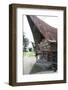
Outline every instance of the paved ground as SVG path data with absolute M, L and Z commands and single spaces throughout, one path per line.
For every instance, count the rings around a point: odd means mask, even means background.
M 33 66 L 36 62 L 36 58 L 35 57 L 31 57 L 25 56 L 24 59 L 24 63 L 23 61 L 24 65 L 24 70 L 23 68 L 24 72 L 22 73 L 26 74 L 29 74 L 33 67 Z
M 44 58 L 39 58 L 41 59 L 36 60 L 35 56 L 26 56 L 25 55 L 24 60 L 23 64 L 24 62 L 23 67 L 23 73 L 26 74 L 38 74 L 39 73 L 41 74 L 44 73 L 42 74 L 46 73 L 50 73 L 54 72 L 54 69 L 52 65 L 52 62 L 48 61 Z

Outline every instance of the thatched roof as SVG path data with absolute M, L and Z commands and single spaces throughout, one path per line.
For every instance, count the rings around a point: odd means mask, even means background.
M 49 25 L 37 17 L 37 16 L 34 16 L 34 15 L 27 15 L 27 19 L 28 19 L 29 25 L 30 25 L 31 29 L 32 30 L 33 34 L 35 40 L 37 40 L 37 41 L 40 40 L 41 41 L 42 38 L 44 38 L 44 39 L 52 41 L 53 40 L 53 41 L 57 41 L 57 29 Z M 40 34 L 36 35 L 37 33 L 40 33 Z M 42 36 L 40 37 L 40 35 Z M 37 39 L 38 38 L 38 39 Z M 40 38 L 40 39 L 39 39 Z

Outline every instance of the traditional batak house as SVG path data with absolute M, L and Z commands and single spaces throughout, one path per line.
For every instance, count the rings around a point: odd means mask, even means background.
M 36 16 L 32 15 L 27 15 L 27 17 L 29 24 L 31 28 L 32 33 L 34 38 L 35 44 L 33 44 L 35 51 L 37 57 L 39 54 L 40 58 L 42 57 L 46 58 L 47 61 L 53 61 L 51 62 L 55 61 L 53 62 L 57 63 L 57 29 L 49 25 L 40 19 Z

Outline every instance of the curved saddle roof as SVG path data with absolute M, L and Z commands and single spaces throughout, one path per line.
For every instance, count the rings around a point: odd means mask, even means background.
M 42 35 L 46 40 L 52 41 L 53 40 L 53 41 L 57 41 L 57 29 L 51 26 L 37 17 L 37 16 L 34 15 L 27 15 L 27 17 L 29 24 L 33 33 L 36 33 L 33 35 L 35 39 L 36 38 L 36 39 L 40 37 L 37 36 L 37 37 L 35 35 L 37 33 L 37 30 L 39 31 L 39 33 L 41 33 L 40 35 Z M 34 27 L 36 27 L 35 29 Z M 37 28 L 37 29 L 36 29 Z M 41 39 L 40 40 L 41 40 Z

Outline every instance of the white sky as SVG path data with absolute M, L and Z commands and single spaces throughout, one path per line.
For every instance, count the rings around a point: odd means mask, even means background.
M 23 16 L 24 27 L 23 25 L 25 35 L 29 40 L 29 42 L 34 42 L 33 36 L 31 30 L 30 26 L 27 19 L 26 15 Z M 39 18 L 53 27 L 57 28 L 57 16 L 36 16 Z M 29 47 L 32 47 L 31 43 L 30 45 L 29 43 Z
M 30 43 L 31 41 L 34 42 L 34 41 L 31 30 L 30 26 L 27 19 L 26 15 L 24 15 L 24 30 L 25 36 L 29 39 Z

